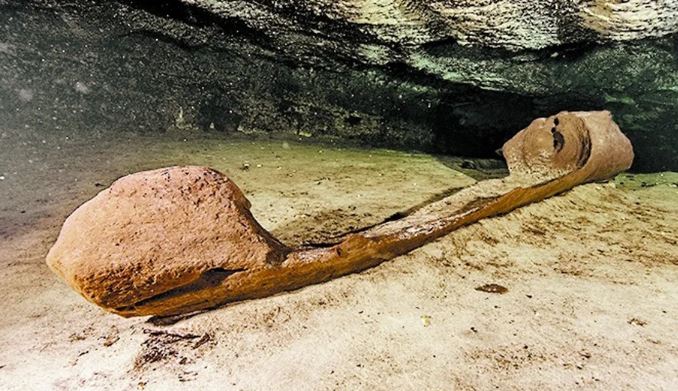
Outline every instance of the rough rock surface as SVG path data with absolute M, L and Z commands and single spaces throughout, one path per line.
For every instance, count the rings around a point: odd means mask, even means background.
M 605 0 L 549 0 L 536 2 L 528 0 L 318 0 L 246 1 L 238 0 L 180 0 L 187 4 L 199 6 L 223 17 L 242 20 L 251 27 L 268 32 L 278 40 L 281 34 L 298 34 L 307 27 L 320 36 L 317 45 L 321 51 L 324 37 L 340 43 L 352 30 L 378 43 L 393 45 L 396 50 L 444 40 L 453 40 L 465 45 L 477 45 L 515 50 L 526 49 L 541 49 L 551 46 L 594 40 L 618 41 L 656 37 L 676 32 L 678 28 L 678 4 L 674 1 L 633 0 L 624 2 Z M 368 62 L 370 58 L 370 46 L 354 47 L 356 54 L 362 52 Z
M 103 307 L 112 309 L 150 298 L 177 288 L 195 289 L 218 283 L 228 276 L 245 271 L 253 265 L 276 264 L 284 256 L 285 248 L 256 223 L 249 211 L 250 204 L 237 186 L 222 174 L 210 169 L 201 167 L 175 167 L 144 172 L 122 178 L 76 210 L 66 221 L 56 243 L 47 256 L 47 264 L 72 287 L 89 300 Z
M 80 0 L 65 3 L 51 0 L 6 0 L 0 2 L 0 122 L 9 128 L 38 132 L 99 132 L 189 130 L 294 134 L 298 136 L 347 140 L 354 142 L 474 156 L 489 156 L 518 129 L 527 126 L 532 119 L 564 110 L 609 110 L 637 148 L 636 170 L 677 169 L 678 89 L 677 2 L 553 0 L 541 3 L 523 0 L 471 1 L 370 0 L 252 1 L 163 0 L 154 2 L 126 0 L 107 2 Z

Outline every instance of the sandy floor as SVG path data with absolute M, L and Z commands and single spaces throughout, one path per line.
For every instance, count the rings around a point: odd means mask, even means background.
M 146 318 L 125 319 L 106 313 L 82 299 L 51 274 L 43 260 L 67 213 L 123 174 L 173 164 L 205 164 L 224 171 L 246 191 L 258 221 L 290 245 L 324 240 L 350 229 L 376 223 L 394 213 L 500 172 L 461 169 L 459 160 L 380 150 L 362 151 L 276 141 L 181 140 L 128 137 L 120 140 L 82 139 L 3 132 L 0 136 L 0 277 L 4 311 L 0 321 L 0 388 L 4 390 L 49 389 L 238 389 L 564 389 L 678 389 L 678 174 L 620 175 L 613 183 L 584 185 L 568 193 L 459 230 L 438 241 L 368 271 L 274 297 L 227 306 L 166 325 Z M 508 290 L 502 294 L 476 290 L 484 284 L 499 284 Z

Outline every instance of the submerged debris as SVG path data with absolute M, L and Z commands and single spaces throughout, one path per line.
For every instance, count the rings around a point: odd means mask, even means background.
M 491 283 L 489 284 L 485 284 L 481 286 L 476 287 L 475 290 L 484 292 L 489 293 L 494 293 L 503 294 L 507 292 L 508 292 L 508 288 L 505 287 L 497 284 Z
M 149 364 L 164 361 L 173 360 L 182 365 L 193 361 L 193 354 L 186 355 L 190 350 L 194 350 L 212 340 L 212 336 L 208 333 L 200 335 L 190 333 L 182 334 L 159 330 L 144 330 L 144 333 L 150 336 L 142 344 L 142 350 L 137 356 L 134 363 L 134 370 L 140 370 Z
M 202 335 L 202 337 L 191 347 L 194 349 L 196 349 L 211 340 L 211 338 L 210 334 L 206 333 Z
M 109 347 L 116 343 L 120 338 L 118 329 L 114 326 L 113 326 L 108 334 L 102 337 L 99 338 L 104 340 L 103 341 L 103 346 L 108 347 Z
M 644 326 L 648 323 L 645 321 L 640 319 L 633 317 L 635 318 L 630 319 L 627 323 L 633 325 L 640 326 Z

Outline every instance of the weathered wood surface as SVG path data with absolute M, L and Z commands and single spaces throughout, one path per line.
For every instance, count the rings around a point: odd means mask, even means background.
M 506 213 L 516 208 L 554 195 L 586 182 L 607 179 L 630 167 L 633 159 L 632 146 L 606 111 L 598 112 L 562 112 L 552 117 L 536 119 L 504 145 L 503 150 L 511 174 L 504 178 L 483 181 L 420 209 L 401 219 L 349 234 L 328 247 L 292 249 L 282 244 L 256 222 L 249 211 L 249 203 L 237 186 L 222 174 L 204 167 L 174 167 L 134 174 L 124 177 L 76 210 L 65 222 L 59 237 L 47 257 L 47 264 L 73 288 L 89 300 L 107 310 L 123 316 L 172 315 L 210 308 L 230 302 L 263 297 L 317 283 L 368 268 L 407 252 L 463 226 L 487 217 Z

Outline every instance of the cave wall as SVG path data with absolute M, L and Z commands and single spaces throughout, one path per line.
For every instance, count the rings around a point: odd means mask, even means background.
M 636 0 L 622 3 L 571 0 L 533 1 L 328 1 L 86 1 L 0 1 L 0 122 L 5 129 L 58 132 L 187 131 L 230 132 L 285 132 L 307 137 L 345 139 L 364 144 L 418 149 L 471 156 L 487 156 L 532 119 L 562 110 L 608 109 L 635 144 L 637 155 L 635 170 L 678 170 L 676 131 L 678 119 L 678 3 Z

